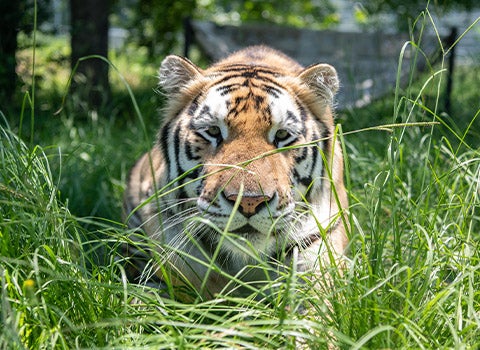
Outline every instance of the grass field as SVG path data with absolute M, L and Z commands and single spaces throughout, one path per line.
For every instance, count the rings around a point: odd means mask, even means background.
M 163 298 L 155 290 L 127 283 L 113 252 L 119 243 L 125 241 L 128 233 L 120 223 L 121 199 L 128 170 L 138 156 L 151 146 L 159 123 L 157 108 L 162 99 L 153 92 L 155 66 L 138 58 L 135 63 L 119 57 L 112 59 L 120 73 L 113 73 L 114 89 L 112 103 L 99 113 L 90 111 L 68 94 L 64 108 L 58 115 L 52 115 L 61 105 L 65 75 L 51 79 L 43 61 L 53 44 L 48 42 L 37 49 L 38 69 L 44 77 L 37 84 L 34 111 L 27 98 L 4 112 L 0 134 L 0 242 L 1 316 L 0 347 L 4 349 L 99 348 L 171 349 L 226 348 L 266 349 L 293 348 L 301 343 L 318 350 L 332 344 L 345 349 L 392 349 L 433 348 L 476 349 L 480 347 L 480 113 L 479 85 L 480 63 L 455 70 L 452 115 L 443 114 L 443 94 L 446 76 L 443 62 L 424 73 L 414 72 L 410 86 L 399 87 L 388 96 L 362 109 L 340 111 L 338 115 L 346 154 L 346 181 L 350 199 L 349 263 L 343 276 L 333 273 L 335 289 L 319 292 L 301 275 L 292 270 L 281 277 L 277 294 L 266 303 L 254 298 L 259 292 L 241 298 L 225 294 L 214 300 L 185 304 Z M 133 103 L 119 77 L 127 72 L 141 115 L 136 113 Z M 302 304 L 310 311 L 304 313 L 298 311 Z M 20 53 L 28 57 L 30 48 Z

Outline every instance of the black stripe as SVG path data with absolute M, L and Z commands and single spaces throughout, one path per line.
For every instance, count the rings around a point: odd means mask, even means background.
M 253 94 L 249 93 L 247 96 L 241 97 L 236 97 L 233 103 L 233 107 L 228 111 L 227 118 L 225 119 L 229 119 L 237 117 L 241 112 L 244 112 L 248 110 L 249 106 L 250 99 L 249 97 Z
M 301 121 L 294 112 L 293 112 L 289 110 L 287 112 L 287 119 L 290 119 L 297 123 Z
M 199 106 L 199 102 L 198 102 L 201 95 L 202 94 L 198 94 L 190 104 L 189 109 L 188 107 L 187 113 L 188 115 L 193 116 L 197 110 Z
M 198 161 L 201 159 L 201 156 L 197 155 L 194 154 L 192 148 L 193 148 L 191 142 L 186 142 L 185 149 L 185 153 L 187 157 L 189 160 L 193 160 Z M 198 134 L 200 133 L 195 133 Z
M 235 83 L 231 84 L 230 84 L 218 87 L 216 90 L 216 91 L 220 93 L 221 96 L 224 96 L 230 93 L 239 89 L 240 88 L 239 84 Z
M 186 178 L 197 179 L 199 177 L 200 173 L 200 168 L 198 167 L 193 170 L 189 170 L 189 172 L 187 176 L 186 174 Z
M 305 123 L 307 119 L 307 114 L 306 109 L 298 102 L 300 101 L 296 101 L 296 103 L 300 111 L 300 114 L 302 122 L 305 124 Z
M 262 75 L 254 75 L 250 74 L 246 77 L 245 75 L 241 74 L 234 74 L 232 75 L 228 75 L 215 82 L 214 86 L 215 85 L 220 85 L 225 83 L 229 81 L 229 80 L 241 78 L 245 79 L 250 83 L 254 82 L 256 80 L 260 81 L 264 83 L 268 83 L 273 84 L 281 88 L 282 88 L 275 79 L 268 77 L 270 76 Z M 278 88 L 269 86 L 274 91 L 280 94 L 280 90 Z M 260 87 L 262 85 L 256 85 L 256 87 Z
M 319 152 L 318 152 L 317 148 L 312 148 L 312 165 L 310 171 L 311 174 L 315 168 L 317 164 Z M 316 133 L 314 133 L 314 140 L 316 137 Z
M 312 161 L 311 166 L 309 172 L 311 177 L 313 174 L 313 172 L 317 165 L 319 155 L 319 151 L 315 146 L 311 146 L 310 150 L 312 154 Z M 317 135 L 315 131 L 312 136 L 314 140 L 318 138 L 318 133 Z M 323 170 L 323 167 L 322 168 Z
M 177 194 L 176 198 L 179 199 L 186 199 L 190 198 L 186 192 L 184 187 L 182 187 L 177 190 Z M 178 211 L 177 209 L 176 211 Z M 177 208 L 178 210 L 178 207 Z
M 281 147 L 287 147 L 292 145 L 297 142 L 298 139 L 297 138 L 293 138 L 291 141 L 286 144 L 285 144 Z
M 196 130 L 192 128 L 192 130 L 195 135 L 203 140 L 204 140 L 210 143 L 210 140 L 209 140 L 202 134 Z
M 312 162 L 311 167 L 309 172 L 310 174 L 310 182 L 314 181 L 313 180 L 313 173 L 315 169 L 317 166 L 319 154 L 320 151 L 315 147 L 310 148 L 310 149 L 312 153 Z M 309 202 L 313 201 L 312 200 L 311 195 L 312 197 L 311 187 L 309 187 L 307 191 L 308 192 L 303 195 L 305 195 L 305 199 Z M 323 176 L 324 168 L 322 165 L 321 169 L 320 180 L 323 184 Z M 313 140 L 318 139 L 318 135 L 315 131 L 312 136 Z
M 162 127 L 160 134 L 160 139 L 161 149 L 167 165 L 169 165 L 170 161 L 168 149 L 169 142 L 168 141 L 168 137 L 170 133 L 170 129 L 171 125 L 169 122 Z
M 233 73 L 231 72 L 240 73 L 247 71 L 266 74 L 275 76 L 279 73 L 273 70 L 272 70 L 265 67 L 261 67 L 252 65 L 242 64 L 231 64 L 229 65 L 223 66 L 227 68 L 219 70 L 219 72 L 228 73 Z
M 301 147 L 303 148 L 299 149 L 299 153 L 294 159 L 295 162 L 298 163 L 302 162 L 302 161 L 306 160 L 308 153 L 308 147 Z
M 212 117 L 211 110 L 209 106 L 205 105 L 204 105 L 199 113 L 200 116 L 206 115 L 207 116 Z
M 322 126 L 324 129 L 322 131 L 322 136 L 321 136 L 323 140 L 322 143 L 323 152 L 326 160 L 328 161 L 330 158 L 330 147 L 331 141 L 330 136 L 331 138 L 331 133 L 327 126 L 323 123 L 322 122 Z M 322 165 L 321 174 L 321 178 L 323 179 L 325 175 L 325 169 L 327 165 L 323 166 Z
M 232 79 L 238 78 L 238 76 L 234 75 L 235 76 L 230 75 L 225 77 L 224 77 L 218 81 L 216 81 L 214 85 L 220 85 L 227 82 Z
M 259 110 L 261 106 L 264 102 L 265 100 L 264 96 L 256 95 L 255 95 L 252 93 L 250 97 L 254 100 L 255 106 L 256 109 Z
M 259 72 L 255 69 L 247 69 L 242 72 L 241 71 L 241 76 L 248 79 L 249 78 L 257 78 L 259 74 Z
M 172 163 L 172 164 L 176 165 L 177 175 L 178 176 L 184 173 L 185 171 L 181 166 L 179 161 L 180 149 L 181 138 L 180 137 L 180 127 L 177 123 L 177 126 L 174 132 L 173 143 L 174 149 L 174 153 L 176 157 L 176 161 Z
M 268 94 L 278 99 L 281 94 L 281 90 L 273 86 L 264 84 L 263 91 L 264 91 Z
M 308 187 L 312 182 L 313 181 L 311 176 L 309 176 L 301 177 L 297 170 L 297 169 L 294 168 L 292 174 L 296 182 L 306 187 Z

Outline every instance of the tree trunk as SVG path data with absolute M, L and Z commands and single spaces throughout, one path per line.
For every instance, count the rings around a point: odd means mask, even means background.
M 4 108 L 3 104 L 10 101 L 15 91 L 17 79 L 16 72 L 16 63 L 17 35 L 19 28 L 20 22 L 23 16 L 21 3 L 18 1 L 2 1 L 0 3 L 0 13 L 2 13 L 2 19 L 0 22 L 0 105 L 0 110 Z
M 70 0 L 71 20 L 71 65 L 73 69 L 80 58 L 91 55 L 99 55 L 107 58 L 108 54 L 108 33 L 109 25 L 108 20 L 110 5 L 110 1 L 84 0 Z M 79 94 L 81 98 L 86 100 L 93 108 L 97 109 L 107 102 L 110 92 L 108 73 L 108 64 L 102 60 L 97 58 L 89 58 L 79 63 L 72 86 L 74 92 Z

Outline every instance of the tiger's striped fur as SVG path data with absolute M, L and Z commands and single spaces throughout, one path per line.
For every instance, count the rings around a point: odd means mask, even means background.
M 297 269 L 322 272 L 319 266 L 331 256 L 341 257 L 347 244 L 344 221 L 344 212 L 348 204 L 343 182 L 343 159 L 339 143 L 334 136 L 333 99 L 339 85 L 336 71 L 329 65 L 319 64 L 304 68 L 284 54 L 264 46 L 253 46 L 238 52 L 204 70 L 200 69 L 186 59 L 176 56 L 166 56 L 159 70 L 160 84 L 168 100 L 157 142 L 151 151 L 143 156 L 133 168 L 128 181 L 124 204 L 126 218 L 130 227 L 141 228 L 150 239 L 159 242 L 160 261 L 151 266 L 159 280 L 170 279 L 174 285 L 190 284 L 206 298 L 234 287 L 228 277 L 209 267 L 213 255 L 221 271 L 247 281 L 265 280 L 265 273 L 252 267 L 262 261 L 271 265 L 278 260 L 289 265 L 294 251 L 298 251 Z

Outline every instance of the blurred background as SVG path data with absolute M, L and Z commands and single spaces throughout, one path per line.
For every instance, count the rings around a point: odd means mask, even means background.
M 121 72 L 133 88 L 156 85 L 153 76 L 163 57 L 170 53 L 185 55 L 202 64 L 218 59 L 230 52 L 250 44 L 262 43 L 279 48 L 306 65 L 322 61 L 330 63 L 340 68 L 340 79 L 347 85 L 353 83 L 355 89 L 348 89 L 348 96 L 341 98 L 349 105 L 360 106 L 378 95 L 378 91 L 370 92 L 373 83 L 374 90 L 385 91 L 385 86 L 375 86 L 371 79 L 380 71 L 394 73 L 380 85 L 393 83 L 396 77 L 392 65 L 397 63 L 401 47 L 414 31 L 424 30 L 429 34 L 422 44 L 430 59 L 438 48 L 438 38 L 450 46 L 480 15 L 480 4 L 474 0 L 448 1 L 431 1 L 426 14 L 427 2 L 411 0 L 383 0 L 363 1 L 341 0 L 288 0 L 266 1 L 244 0 L 231 1 L 219 0 L 189 0 L 183 1 L 125 0 L 103 1 L 85 0 L 20 0 L 11 2 L 3 1 L 0 7 L 3 18 L 0 28 L 0 79 L 2 107 L 9 103 L 19 88 L 23 93 L 31 88 L 33 58 L 29 50 L 33 44 L 32 34 L 35 28 L 35 44 L 38 49 L 35 65 L 36 88 L 63 91 L 71 69 L 78 65 L 74 81 L 75 92 L 84 93 L 80 98 L 97 109 L 110 100 L 112 90 L 118 85 L 107 62 L 96 59 L 87 59 L 78 64 L 80 58 L 92 55 L 99 55 L 109 59 Z M 455 47 L 461 63 L 477 64 L 480 53 L 478 26 Z M 419 16 L 426 16 L 430 25 L 418 24 Z M 354 93 L 360 89 L 365 93 Z

